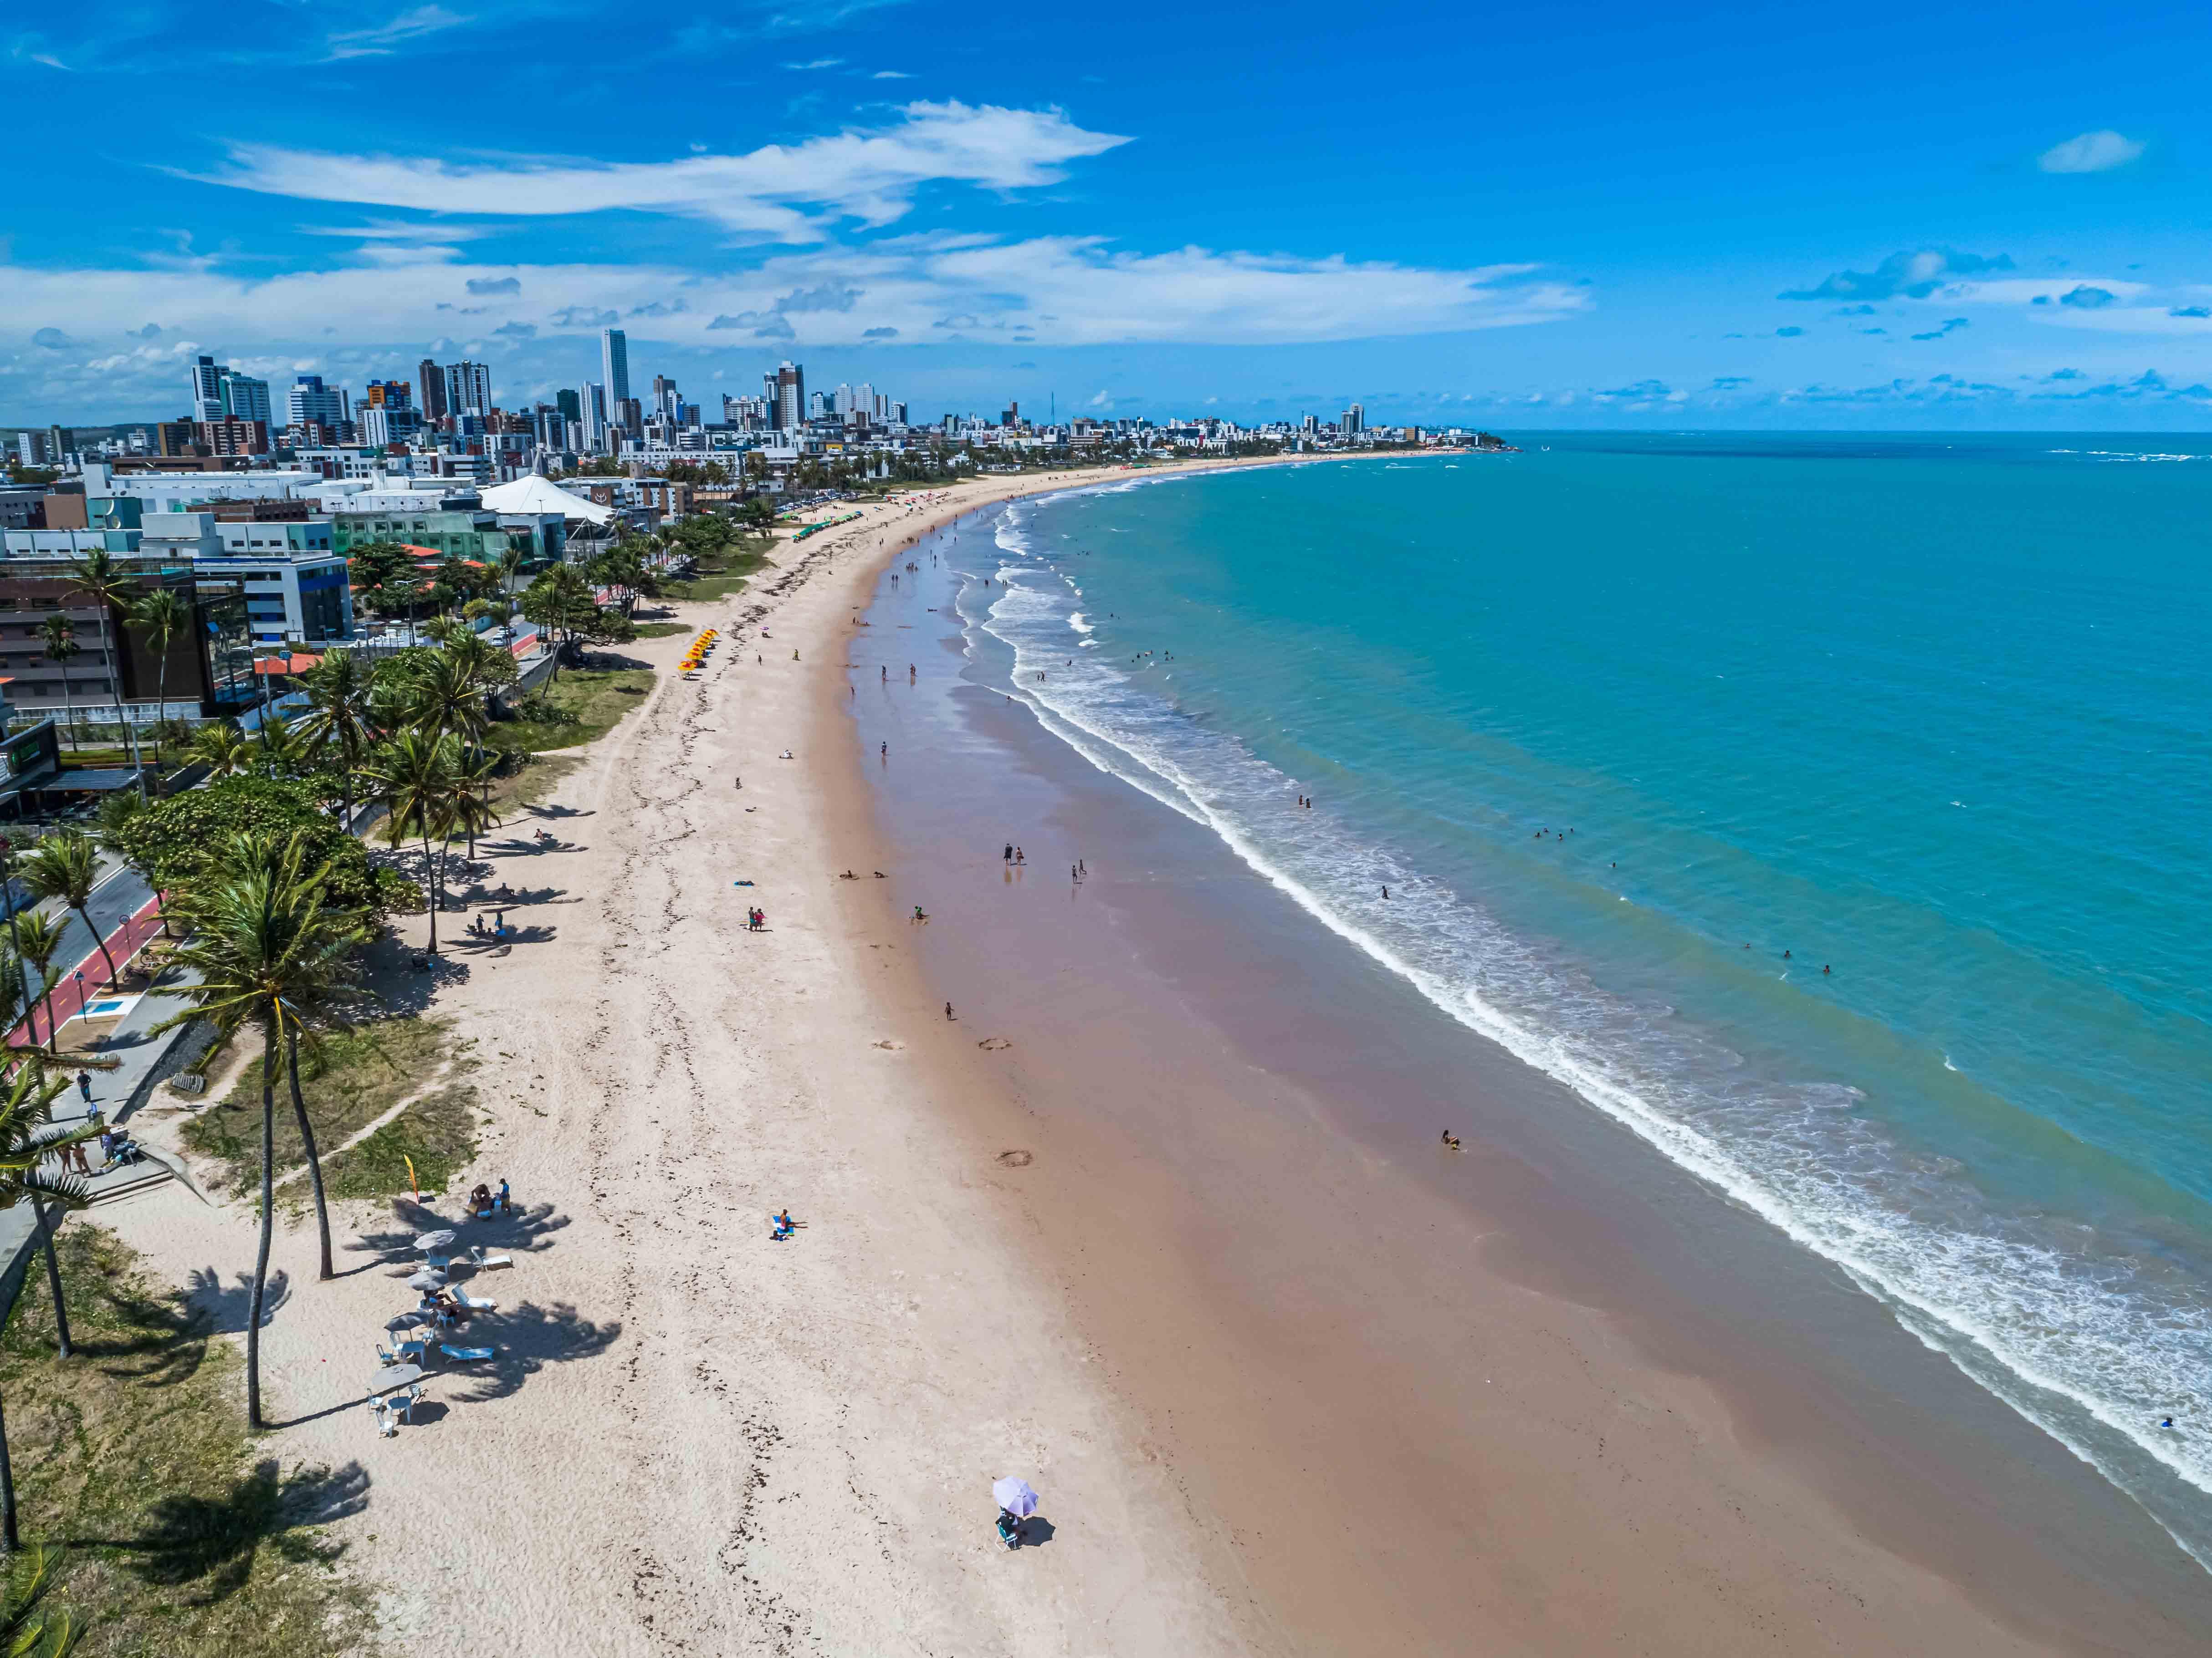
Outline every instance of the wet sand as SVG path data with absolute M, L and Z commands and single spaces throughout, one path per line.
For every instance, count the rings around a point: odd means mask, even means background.
M 999 1088 L 965 1090 L 969 1111 L 1031 1159 L 996 1179 L 1022 1193 L 1075 1315 L 1206 1527 L 1208 1572 L 1240 1592 L 1251 1638 L 1287 1650 L 1449 1650 L 1474 1631 L 1511 1649 L 2184 1652 L 2212 1628 L 2212 1582 L 2119 1492 L 1912 1339 L 1859 1290 L 1340 944 L 1195 826 L 1095 770 L 969 670 L 946 614 L 953 583 L 923 556 L 854 634 L 850 712 L 904 907 L 921 902 L 935 918 L 914 938 L 928 999 L 953 1000 Z M 1435 1144 L 1447 1124 L 1467 1140 L 1458 1155 Z

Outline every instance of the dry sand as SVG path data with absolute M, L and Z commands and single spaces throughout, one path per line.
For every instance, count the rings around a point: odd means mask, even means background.
M 1071 1654 L 1265 1652 L 2017 1653 L 2041 1650 L 1935 1574 L 1893 1554 L 1737 1429 L 1713 1389 L 1652 1369 L 1598 1314 L 1498 1280 L 1480 1291 L 1502 1382 L 1534 1412 L 1498 1408 L 1475 1424 L 1495 1452 L 1464 1503 L 1403 1517 L 1419 1547 L 1330 1533 L 1322 1473 L 1279 1454 L 1286 1431 L 1328 1436 L 1330 1412 L 1358 1412 L 1357 1365 L 1331 1397 L 1283 1394 L 1284 1424 L 1246 1423 L 1275 1327 L 1225 1327 L 1200 1250 L 1119 1148 L 1041 1121 L 933 1000 L 877 869 L 882 853 L 842 707 L 849 626 L 895 544 L 1010 487 L 976 483 L 786 551 L 754 592 L 684 614 L 727 637 L 696 681 L 667 674 L 544 809 L 558 850 L 495 843 L 492 881 L 560 892 L 514 916 L 547 932 L 502 958 L 463 954 L 434 1003 L 473 1042 L 489 1119 L 473 1180 L 507 1178 L 526 1211 L 515 1266 L 475 1280 L 501 1308 L 468 1333 L 503 1350 L 483 1376 L 434 1378 L 424 1422 L 381 1441 L 361 1405 L 384 1322 L 413 1299 L 362 1242 L 415 1231 L 415 1218 L 358 1210 L 339 1217 L 343 1278 L 316 1284 L 311 1228 L 280 1236 L 276 1264 L 293 1275 L 264 1343 L 283 1459 L 365 1466 L 369 1506 L 338 1527 L 353 1567 L 381 1582 L 393 1643 L 414 1652 Z M 235 1289 L 252 1255 L 252 1218 L 172 1188 L 102 1215 L 179 1281 L 198 1270 Z M 993 1536 L 990 1480 L 1008 1473 L 1039 1487 L 1050 1540 L 1009 1556 Z M 1418 1480 L 1424 1429 L 1364 1422 L 1361 1432 Z M 1319 1133 L 1254 1159 L 1255 1180 L 1295 1182 Z M 1346 1203 L 1392 1200 L 1370 1158 L 1341 1170 Z M 1077 1174 L 1029 1183 L 996 1160 L 1016 1145 Z M 1118 1217 L 1134 1238 L 1178 1242 L 1101 1259 Z M 807 1230 L 773 1246 L 767 1216 L 787 1204 Z M 667 669 L 689 635 L 627 648 Z M 1063 1235 L 1046 1206 L 1054 1191 L 1088 1212 Z M 1412 1221 L 1464 1230 L 1476 1262 L 1480 1227 L 1425 1210 Z M 1315 1329 L 1304 1340 L 1358 1343 L 1356 1329 Z M 749 903 L 766 908 L 767 932 L 742 930 Z M 1464 1593 L 1438 1590 L 1462 1557 Z

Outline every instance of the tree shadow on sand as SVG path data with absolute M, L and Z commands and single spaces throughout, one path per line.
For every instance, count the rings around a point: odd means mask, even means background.
M 225 1284 L 216 1267 L 194 1268 L 188 1277 L 185 1298 L 185 1317 L 204 1317 L 211 1333 L 240 1333 L 246 1330 L 251 1307 L 252 1277 L 249 1272 L 239 1271 L 233 1284 Z M 262 1323 L 264 1329 L 271 1323 L 277 1310 L 290 1298 L 290 1278 L 282 1269 L 271 1272 L 265 1281 Z
M 422 1263 L 414 1244 L 417 1236 L 440 1230 L 454 1230 L 459 1234 L 455 1248 L 464 1252 L 471 1244 L 509 1253 L 538 1252 L 549 1248 L 552 1236 L 570 1225 L 569 1218 L 548 1204 L 522 1206 L 506 1217 L 459 1221 L 404 1196 L 392 1200 L 392 1224 L 374 1231 L 364 1232 L 342 1247 L 347 1253 L 368 1254 L 378 1258 L 366 1265 L 381 1265 L 394 1270 L 397 1276 L 408 1276 Z
M 151 1504 L 144 1529 L 136 1538 L 75 1540 L 81 1546 L 114 1551 L 143 1581 L 155 1587 L 194 1592 L 179 1597 L 185 1605 L 210 1605 L 244 1588 L 264 1546 L 286 1562 L 330 1564 L 343 1552 L 343 1547 L 308 1530 L 361 1513 L 367 1506 L 370 1477 L 357 1461 L 339 1469 L 300 1467 L 283 1475 L 276 1459 L 264 1459 L 216 1497 L 172 1494 Z
M 454 1397 L 462 1405 L 507 1397 L 520 1390 L 528 1378 L 551 1365 L 594 1357 L 606 1351 L 621 1335 L 623 1327 L 617 1320 L 599 1323 L 581 1317 L 574 1308 L 560 1303 L 546 1308 L 526 1302 L 513 1309 L 472 1320 L 465 1342 L 456 1339 L 452 1345 L 490 1345 L 495 1357 L 440 1374 L 464 1387 Z

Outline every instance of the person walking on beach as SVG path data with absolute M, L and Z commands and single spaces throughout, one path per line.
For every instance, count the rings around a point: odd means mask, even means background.
M 1006 843 L 1004 847 L 1003 860 L 1010 865 L 1012 861 L 1014 853 L 1014 848 L 1012 843 Z
M 948 999 L 945 1005 L 945 1014 L 947 1020 L 951 1021 L 955 1019 L 953 1005 Z
M 1017 846 L 1015 853 L 1015 861 L 1017 865 L 1025 865 L 1025 854 L 1021 847 Z

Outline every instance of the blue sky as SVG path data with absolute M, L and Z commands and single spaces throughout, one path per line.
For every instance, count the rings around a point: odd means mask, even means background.
M 21 163 L 0 228 L 0 423 L 171 416 L 184 406 L 185 357 L 204 349 L 273 379 L 317 371 L 356 388 L 432 355 L 489 361 L 501 404 L 518 406 L 596 375 L 598 327 L 626 328 L 635 382 L 665 371 L 696 399 L 757 389 L 761 370 L 793 355 L 816 385 L 866 379 L 927 416 L 951 409 L 1294 416 L 1364 402 L 1371 421 L 1645 426 L 2202 429 L 2212 424 L 2212 284 L 2203 7 L 1930 6 L 1897 15 L 1788 6 L 1284 6 L 1086 11 L 939 8 L 889 0 L 732 1 L 704 21 L 579 0 L 436 0 L 386 11 L 284 0 L 91 8 L 19 0 L 0 24 L 0 81 Z

